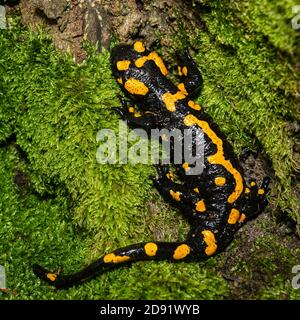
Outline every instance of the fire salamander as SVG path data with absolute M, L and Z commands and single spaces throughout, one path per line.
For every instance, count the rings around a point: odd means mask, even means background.
M 163 61 L 156 52 L 149 52 L 139 40 L 132 45 L 120 45 L 112 49 L 111 58 L 113 73 L 117 81 L 133 103 L 129 106 L 124 102 L 118 110 L 122 117 L 131 127 L 142 128 L 148 131 L 152 129 L 178 129 L 182 131 L 186 129 L 194 129 L 196 133 L 201 131 L 203 136 L 202 143 L 204 158 L 204 164 L 202 172 L 196 176 L 187 174 L 191 168 L 189 163 L 175 164 L 171 160 L 173 171 L 166 165 L 159 165 L 158 176 L 153 178 L 154 184 L 163 197 L 179 208 L 190 224 L 190 230 L 184 242 L 158 242 L 154 241 L 130 245 L 108 253 L 77 273 L 66 275 L 50 272 L 37 265 L 33 266 L 36 275 L 58 288 L 65 288 L 81 282 L 117 265 L 142 260 L 194 261 L 211 257 L 224 249 L 233 238 L 236 231 L 248 220 L 256 216 L 263 211 L 268 202 L 266 196 L 269 191 L 269 178 L 265 177 L 259 187 L 254 179 L 246 183 L 241 169 L 230 145 L 218 127 L 203 110 L 202 106 L 195 102 L 193 98 L 199 91 L 202 85 L 202 76 L 195 63 L 188 51 L 178 54 L 180 82 L 176 87 L 166 76 L 168 71 Z M 133 105 L 139 106 L 137 110 Z M 191 144 L 194 149 L 196 144 Z M 170 141 L 171 146 L 175 143 Z

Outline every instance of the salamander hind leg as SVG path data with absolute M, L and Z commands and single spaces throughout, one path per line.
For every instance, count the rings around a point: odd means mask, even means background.
M 269 186 L 270 182 L 270 178 L 266 176 L 259 187 L 254 179 L 249 181 L 249 186 L 245 188 L 241 209 L 241 211 L 244 215 L 246 220 L 253 218 L 259 214 L 264 210 L 268 203 L 267 196 L 270 190 Z
M 184 183 L 179 183 L 174 181 L 174 176 L 172 172 L 168 169 L 168 166 L 163 166 L 159 165 L 158 167 L 159 177 L 152 177 L 153 182 L 156 188 L 164 199 L 169 202 L 177 208 L 181 209 L 182 214 L 187 218 L 190 223 L 193 223 L 197 217 L 197 213 L 203 213 L 205 210 L 205 206 L 204 201 L 202 197 L 197 188 L 191 189 L 192 188 Z

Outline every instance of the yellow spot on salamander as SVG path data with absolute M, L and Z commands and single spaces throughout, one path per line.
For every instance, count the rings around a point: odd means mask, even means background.
M 123 84 L 123 82 L 122 78 L 118 78 L 117 81 L 119 84 Z
M 188 91 L 187 93 L 184 83 L 179 83 L 178 86 L 178 88 L 183 94 L 188 95 Z
M 155 243 L 151 242 L 150 242 L 146 244 L 145 244 L 144 248 L 145 252 L 148 256 L 155 256 L 158 249 L 158 247 Z
M 182 72 L 184 76 L 187 76 L 188 71 L 186 66 L 185 65 L 182 69 Z
M 172 191 L 174 190 L 170 190 L 169 192 L 172 197 L 175 201 L 181 201 L 180 194 L 181 196 L 181 193 L 177 191 L 177 192 Z
M 141 117 L 142 116 L 140 112 L 135 112 L 134 115 L 134 117 Z
M 53 273 L 47 273 L 46 277 L 51 281 L 53 282 L 57 279 L 57 275 Z
M 174 252 L 173 257 L 173 259 L 178 260 L 185 258 L 190 252 L 190 248 L 188 245 L 184 244 L 181 244 L 183 245 L 179 245 Z
M 232 210 L 231 208 L 231 211 L 229 215 L 228 222 L 227 220 L 228 224 L 234 224 L 238 221 L 240 217 L 240 213 L 237 209 L 233 208 Z
M 140 41 L 138 41 L 134 43 L 134 50 L 138 52 L 144 52 L 145 50 L 145 48 L 142 42 Z
M 255 185 L 256 187 L 256 182 L 252 181 L 250 184 L 250 186 L 254 187 Z
M 205 230 L 201 232 L 204 238 L 204 242 L 205 242 L 207 246 L 205 250 L 206 255 L 210 256 L 211 255 L 215 253 L 217 249 L 217 246 L 215 236 L 210 230 Z
M 135 61 L 135 63 L 136 67 L 140 68 L 143 67 L 144 63 L 148 61 L 148 59 L 149 61 L 148 56 L 144 56 L 139 58 Z
M 147 94 L 149 90 L 145 84 L 138 80 L 133 78 L 129 78 L 125 83 L 124 86 L 126 90 L 130 93 L 134 95 L 145 95 Z
M 188 116 L 185 116 L 184 120 L 184 124 L 187 126 L 191 126 L 197 123 L 197 121 L 201 121 L 197 119 L 197 118 L 190 114 L 186 115 Z
M 114 258 L 116 257 L 114 253 L 110 253 L 106 255 L 105 255 L 103 259 L 105 263 L 109 263 L 113 262 Z
M 188 106 L 193 109 L 199 111 L 201 110 L 201 106 L 200 105 L 195 103 L 194 101 L 190 100 L 188 102 Z
M 217 186 L 222 186 L 226 183 L 226 179 L 223 177 L 216 177 L 214 181 Z
M 199 194 L 200 192 L 198 188 L 197 187 L 193 189 L 195 192 Z
M 178 72 L 179 76 L 182 76 L 182 70 L 180 66 L 178 66 Z
M 242 213 L 238 222 L 241 223 L 245 221 L 246 217 L 247 216 L 243 213 Z
M 245 189 L 245 193 L 250 193 L 250 189 L 246 187 Z
M 124 61 L 118 61 L 117 64 L 117 69 L 120 71 L 124 71 L 128 69 L 131 62 L 132 61 L 126 60 L 122 60 Z
M 186 171 L 190 170 L 189 164 L 186 162 L 182 164 L 182 168 Z
M 258 191 L 259 196 L 260 195 L 263 195 L 265 193 L 264 189 L 261 189 L 261 187 Z
M 208 157 L 208 161 L 212 164 L 219 164 L 223 166 L 234 178 L 235 182 L 235 189 L 230 195 L 227 200 L 230 204 L 231 203 L 235 202 L 239 197 L 243 191 L 243 179 L 239 171 L 233 167 L 230 161 L 225 159 L 223 149 L 223 142 L 211 128 L 207 122 L 203 120 L 200 120 L 192 114 L 188 114 L 184 119 L 184 124 L 187 126 L 198 125 L 217 147 L 217 152 L 213 155 Z
M 134 107 L 129 107 L 128 110 L 130 113 L 134 113 L 135 111 Z
M 166 92 L 166 93 L 162 95 L 162 99 L 165 104 L 166 108 L 171 112 L 173 112 L 176 110 L 175 103 L 179 100 L 181 100 L 185 98 L 186 96 L 180 91 L 176 92 L 178 93 L 173 94 L 169 92 Z
M 167 75 L 168 72 L 166 66 L 165 66 L 163 61 L 158 55 L 156 52 L 151 52 L 148 56 L 144 56 L 137 59 L 135 62 L 136 67 L 141 68 L 147 61 L 151 61 L 152 60 L 160 70 L 163 75 Z
M 205 200 L 201 200 L 197 202 L 196 207 L 196 211 L 200 212 L 204 212 L 206 211 L 206 207 L 204 201 Z
M 124 256 L 126 255 L 122 256 L 116 255 L 114 253 L 110 253 L 106 255 L 105 255 L 103 259 L 105 263 L 118 263 L 125 262 L 131 259 L 130 258 L 129 256 Z
M 169 180 L 174 181 L 174 177 L 173 173 L 169 172 L 166 174 L 166 176 Z

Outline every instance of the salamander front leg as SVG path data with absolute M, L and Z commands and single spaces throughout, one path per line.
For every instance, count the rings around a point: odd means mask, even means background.
M 128 106 L 127 102 L 125 100 L 121 100 L 122 106 L 123 107 L 116 107 L 115 110 L 120 114 L 121 118 L 125 121 L 127 121 L 129 126 L 135 128 L 140 128 L 145 129 L 149 133 L 151 129 L 156 128 L 159 120 L 159 116 L 151 112 L 142 112 L 138 111 L 133 107 L 135 106 Z
M 178 68 L 180 79 L 180 83 L 178 87 L 182 92 L 186 92 L 192 98 L 197 94 L 198 94 L 201 89 L 203 81 L 202 76 L 200 72 L 196 63 L 191 56 L 188 50 L 185 50 L 181 53 L 177 52 L 177 58 L 179 62 Z

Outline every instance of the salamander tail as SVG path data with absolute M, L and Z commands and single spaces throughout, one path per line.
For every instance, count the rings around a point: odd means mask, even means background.
M 129 263 L 140 260 L 170 260 L 177 261 L 191 259 L 193 249 L 185 242 L 147 242 L 145 243 L 135 244 L 114 251 L 105 255 L 78 272 L 68 275 L 63 275 L 60 273 L 51 272 L 44 268 L 36 264 L 33 267 L 33 273 L 41 279 L 49 284 L 54 286 L 58 289 L 64 289 L 80 283 L 106 271 L 121 265 L 125 263 Z

